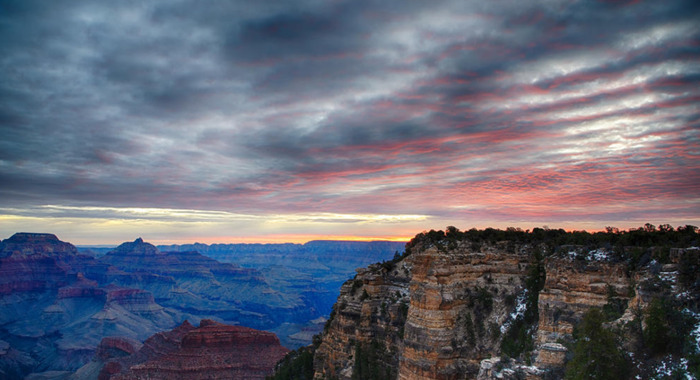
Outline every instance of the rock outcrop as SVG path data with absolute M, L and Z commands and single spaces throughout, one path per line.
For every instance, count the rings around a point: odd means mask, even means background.
M 379 364 L 383 371 L 391 372 L 391 378 L 408 379 L 450 379 L 475 378 L 479 371 L 480 361 L 497 351 L 497 339 L 515 306 L 515 300 L 524 288 L 524 280 L 530 259 L 527 254 L 506 254 L 494 248 L 472 253 L 466 245 L 446 254 L 435 248 L 420 251 L 392 265 L 374 265 L 358 271 L 357 277 L 343 285 L 334 316 L 315 355 L 316 378 L 321 379 L 336 376 L 342 379 L 351 379 L 356 365 L 357 347 L 371 347 L 373 342 L 378 342 L 380 350 L 386 353 Z
M 479 371 L 480 362 L 498 352 L 498 338 L 515 306 L 513 302 L 524 289 L 524 279 L 530 258 L 528 254 L 509 254 L 497 249 L 474 252 L 464 246 L 445 254 L 434 248 L 419 252 L 409 258 L 413 266 L 413 274 L 410 287 L 410 304 L 398 379 L 458 379 L 466 377 L 476 377 Z
M 685 323 L 682 339 L 693 338 L 691 344 L 700 347 L 700 273 L 700 248 L 673 249 L 653 247 L 612 247 L 558 246 L 540 238 L 539 243 L 458 239 L 436 233 L 438 240 L 425 233 L 404 258 L 359 269 L 355 278 L 344 284 L 330 320 L 314 351 L 314 379 L 349 379 L 368 378 L 412 380 L 503 379 L 561 379 L 576 343 L 574 330 L 591 310 L 598 309 L 605 319 L 604 327 L 626 335 L 619 339 L 618 349 L 626 351 L 630 376 L 640 378 L 655 376 L 670 365 L 678 371 L 690 371 L 689 360 L 674 354 L 661 359 L 648 348 L 638 351 L 646 342 L 642 335 L 647 315 L 644 311 L 654 300 L 665 299 L 666 315 L 673 315 L 676 323 Z M 697 245 L 697 233 L 693 232 L 685 240 Z M 651 257 L 666 260 L 662 265 Z
M 333 377 L 350 378 L 355 361 L 354 357 L 358 349 L 371 349 L 378 347 L 387 352 L 398 352 L 403 348 L 402 339 L 404 334 L 409 301 L 409 285 L 411 273 L 411 263 L 404 261 L 396 265 L 384 266 L 376 264 L 364 269 L 358 269 L 358 273 L 354 280 L 347 281 L 341 288 L 340 295 L 329 320 L 326 325 L 323 342 L 317 350 L 314 361 L 317 372 L 316 376 L 320 378 Z M 398 357 L 391 355 L 382 357 L 384 368 L 392 369 L 398 368 Z
M 608 302 L 611 297 L 628 303 L 632 290 L 632 280 L 628 274 L 626 264 L 621 262 L 613 263 L 604 261 L 588 260 L 579 260 L 569 257 L 551 257 L 546 259 L 546 269 L 547 277 L 544 289 L 539 294 L 539 322 L 537 332 L 537 343 L 540 348 L 539 352 L 538 363 L 548 367 L 559 365 L 563 365 L 563 354 L 565 348 L 557 342 L 571 338 L 576 324 L 581 320 L 584 313 L 593 307 L 603 308 Z
M 88 364 L 74 375 L 74 379 L 86 379 L 95 373 L 96 367 L 100 366 L 98 380 L 152 379 L 239 379 L 262 380 L 273 371 L 274 365 L 289 351 L 280 345 L 279 340 L 274 334 L 244 327 L 227 325 L 208 320 L 202 320 L 199 328 L 195 328 L 186 321 L 174 330 L 157 334 L 146 340 L 140 349 L 134 351 L 134 345 L 119 338 L 104 338 L 92 363 Z

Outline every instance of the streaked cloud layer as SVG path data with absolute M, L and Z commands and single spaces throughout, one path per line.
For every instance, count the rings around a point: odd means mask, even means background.
M 421 1 L 155 2 L 79 2 L 0 1 L 0 231 L 5 238 L 20 229 L 43 230 L 80 243 L 131 239 L 135 233 L 158 241 L 297 240 L 315 236 L 409 237 L 425 228 L 548 225 L 567 228 L 631 227 L 645 223 L 700 224 L 700 7 L 696 1 Z

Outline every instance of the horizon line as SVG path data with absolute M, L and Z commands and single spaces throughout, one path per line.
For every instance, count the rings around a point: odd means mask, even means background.
M 369 236 L 365 235 L 309 234 L 275 234 L 252 236 L 219 236 L 171 238 L 160 233 L 154 234 L 159 236 L 150 236 L 136 233 L 131 237 L 122 236 L 114 239 L 114 242 L 99 241 L 90 236 L 77 236 L 72 234 L 48 232 L 28 231 L 19 231 L 9 234 L 4 240 L 18 233 L 49 233 L 57 236 L 59 240 L 81 247 L 115 247 L 126 242 L 131 242 L 139 238 L 154 245 L 223 244 L 305 244 L 312 241 L 378 242 L 396 242 L 407 243 L 417 235 L 432 230 L 440 230 L 442 229 L 423 229 L 418 232 L 407 235 L 389 235 Z M 581 232 L 594 233 L 606 231 L 607 227 L 589 229 L 567 228 L 551 228 L 547 225 L 541 225 L 526 229 L 519 227 L 512 227 L 527 232 L 537 228 L 563 230 L 567 232 Z M 499 230 L 506 230 L 511 227 L 504 228 L 496 227 L 478 227 L 474 226 L 468 229 L 458 229 L 463 232 L 473 228 L 481 230 L 492 228 Z M 613 227 L 621 232 L 643 228 L 645 223 L 634 227 L 621 228 Z M 681 223 L 676 226 L 671 225 L 674 229 L 680 226 L 689 225 Z

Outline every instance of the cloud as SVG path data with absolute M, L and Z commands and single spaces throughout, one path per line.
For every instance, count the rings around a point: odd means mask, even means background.
M 88 208 L 198 210 L 264 217 L 299 214 L 304 222 L 311 215 L 363 215 L 425 215 L 437 223 L 517 222 L 557 220 L 571 224 L 633 220 L 648 217 L 698 224 L 698 191 L 700 46 L 694 1 L 654 2 L 489 2 L 447 1 L 393 3 L 375 1 L 224 3 L 203 5 L 188 1 L 140 4 L 77 2 L 66 4 L 4 1 L 0 6 L 0 109 L 0 207 L 37 210 L 49 204 L 71 209 L 71 217 L 95 213 Z M 381 218 L 375 225 L 390 235 L 395 227 Z M 191 217 L 177 212 L 159 220 Z

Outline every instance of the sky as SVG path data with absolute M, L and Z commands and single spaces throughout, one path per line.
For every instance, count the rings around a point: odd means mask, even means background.
M 49 232 L 75 244 L 115 244 L 141 237 L 154 243 L 301 242 L 317 238 L 405 240 L 428 229 L 532 227 L 599 230 L 607 226 L 630 228 L 645 224 L 700 225 L 700 3 L 696 1 L 522 1 L 364 1 L 70 1 L 0 0 L 0 240 L 19 232 Z

